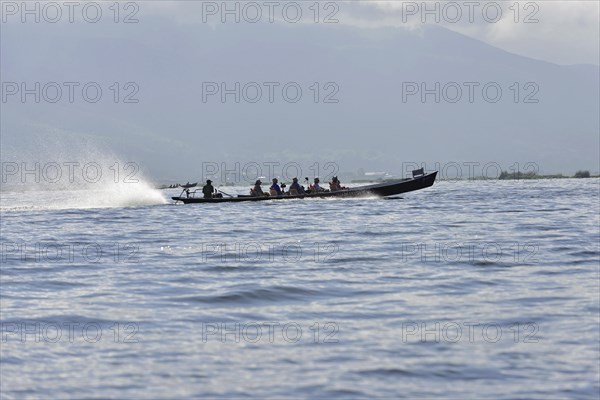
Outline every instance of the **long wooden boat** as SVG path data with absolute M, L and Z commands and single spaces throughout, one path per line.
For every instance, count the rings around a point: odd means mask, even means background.
M 382 197 L 391 196 L 422 189 L 429 187 L 433 185 L 438 171 L 435 172 L 423 174 L 412 178 L 375 184 L 345 189 L 337 191 L 327 191 L 311 193 L 310 191 L 298 195 L 264 196 L 258 197 L 246 195 L 239 195 L 235 197 L 209 198 L 180 196 L 172 197 L 173 200 L 183 202 L 184 204 L 201 203 L 218 203 L 233 202 L 256 201 L 278 200 L 310 198 L 349 197 L 362 197 L 375 196 Z

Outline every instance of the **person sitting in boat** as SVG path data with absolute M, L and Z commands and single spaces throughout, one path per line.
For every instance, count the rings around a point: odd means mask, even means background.
M 329 186 L 331 191 L 336 191 L 341 190 L 341 186 L 337 176 L 334 176 L 331 182 L 329 182 Z
M 205 199 L 208 198 L 212 198 L 215 190 L 213 186 L 212 187 L 212 182 L 210 179 L 206 181 L 206 185 L 204 186 L 203 187 L 202 191 Z
M 348 189 L 345 187 L 341 186 L 341 182 L 339 180 L 337 176 L 334 176 L 329 184 L 331 192 L 332 191 L 337 191 L 345 189 Z
M 298 182 L 298 178 L 296 176 L 294 179 L 293 177 L 293 182 L 291 185 L 288 193 L 291 195 L 296 195 L 303 194 L 304 192 L 304 187 L 299 184 Z
M 320 186 L 320 180 L 317 176 L 315 179 L 314 177 L 314 183 L 310 185 L 311 192 L 319 192 L 324 191 L 326 190 L 321 187 Z
M 282 191 L 279 185 L 278 184 L 278 180 L 277 178 L 273 178 L 272 182 L 273 182 L 272 186 L 270 188 L 270 192 L 271 196 L 278 196 L 282 195 Z
M 263 191 L 261 187 L 262 182 L 259 180 L 258 179 L 255 183 L 255 186 L 250 190 L 251 196 L 258 197 L 267 195 L 263 192 Z

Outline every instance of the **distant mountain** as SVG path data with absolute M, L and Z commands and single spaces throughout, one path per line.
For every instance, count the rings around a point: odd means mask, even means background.
M 340 25 L 245 24 L 209 25 L 175 23 L 165 17 L 155 17 L 130 26 L 113 24 L 97 25 L 5 24 L 2 29 L 1 62 L 2 82 L 98 82 L 103 89 L 103 99 L 94 105 L 81 100 L 22 104 L 12 96 L 2 104 L 2 160 L 23 157 L 52 157 L 50 149 L 98 145 L 140 163 L 147 173 L 161 179 L 169 177 L 195 178 L 201 161 L 335 161 L 345 170 L 365 169 L 398 171 L 402 162 L 416 161 L 439 162 L 498 162 L 505 170 L 515 163 L 536 162 L 542 172 L 573 172 L 579 169 L 600 170 L 599 67 L 587 65 L 562 66 L 518 56 L 440 27 L 426 27 L 417 32 L 399 28 L 362 29 Z M 264 92 L 258 103 L 235 103 L 231 94 L 224 105 L 217 94 L 203 102 L 203 82 L 226 82 L 229 87 L 256 81 Z M 136 82 L 138 104 L 113 103 L 112 82 Z M 419 93 L 402 98 L 407 89 L 415 89 L 411 82 L 433 89 L 440 82 L 440 103 L 435 103 L 435 94 L 428 94 L 423 104 Z M 294 104 L 282 98 L 281 86 L 294 81 L 303 89 L 302 99 Z M 273 103 L 268 102 L 268 89 L 263 82 L 279 82 Z M 472 104 L 465 82 L 476 82 Z M 457 85 L 462 91 L 462 99 L 454 103 L 447 101 L 455 98 Z M 500 101 L 492 102 L 496 87 L 503 89 Z M 484 99 L 481 88 L 488 83 L 489 100 Z M 339 103 L 322 103 L 328 93 Z M 319 83 L 318 103 L 314 102 L 315 82 Z M 120 99 L 132 90 L 120 89 Z M 250 85 L 246 96 L 256 96 Z M 524 103 L 527 96 L 538 103 Z

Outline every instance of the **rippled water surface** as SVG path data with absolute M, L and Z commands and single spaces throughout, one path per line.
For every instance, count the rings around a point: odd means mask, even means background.
M 214 397 L 387 398 L 599 398 L 599 271 L 599 179 L 491 182 L 437 182 L 433 188 L 403 195 L 401 199 L 330 199 L 210 205 L 172 205 L 148 187 L 142 194 L 95 203 L 83 193 L 2 193 L 2 228 L 0 381 L 2 398 L 171 398 L 177 396 Z

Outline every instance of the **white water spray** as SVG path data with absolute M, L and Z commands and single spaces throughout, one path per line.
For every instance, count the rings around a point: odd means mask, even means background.
M 85 149 L 65 154 L 64 148 L 50 156 L 38 157 L 27 156 L 27 160 L 3 157 L 0 203 L 0 211 L 59 209 L 76 209 L 141 206 L 167 203 L 165 197 L 143 175 L 136 163 L 124 161 L 108 152 L 102 152 L 86 145 Z

